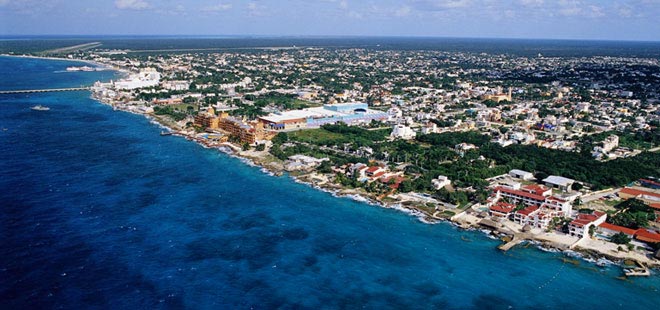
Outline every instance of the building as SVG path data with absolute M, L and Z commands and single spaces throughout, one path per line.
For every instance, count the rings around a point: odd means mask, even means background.
M 432 122 L 430 122 L 423 126 L 421 131 L 423 135 L 424 134 L 438 133 L 438 129 L 436 124 Z
M 636 188 L 629 188 L 627 187 L 620 190 L 617 194 L 619 197 L 626 200 L 632 198 L 638 199 L 648 204 L 652 207 L 660 203 L 660 194 L 654 192 L 635 189 Z
M 217 129 L 219 124 L 219 119 L 220 118 L 216 117 L 215 112 L 213 108 L 209 107 L 207 111 L 202 113 L 198 113 L 195 117 L 194 120 L 194 124 L 203 128 Z
M 406 140 L 410 140 L 416 138 L 416 134 L 410 127 L 400 124 L 394 126 L 392 131 L 390 135 L 390 137 L 394 138 L 398 138 Z
M 643 179 L 639 179 L 639 181 L 642 186 L 647 187 L 653 189 L 660 189 L 660 182 L 654 181 L 655 180 Z
M 572 212 L 572 205 L 570 201 L 557 197 L 552 195 L 551 189 L 538 185 L 528 185 L 516 189 L 506 186 L 498 186 L 494 188 L 493 196 L 490 197 L 487 204 L 489 207 L 491 215 L 509 217 L 513 214 L 513 221 L 521 225 L 529 225 L 533 227 L 542 228 L 546 228 L 554 217 L 569 217 Z M 525 208 L 512 212 L 516 209 L 509 206 L 521 205 Z
M 531 180 L 535 179 L 533 174 L 529 172 L 521 170 L 515 169 L 513 169 L 508 173 L 511 177 L 520 179 L 528 181 Z
M 489 213 L 491 216 L 503 218 L 509 218 L 511 214 L 515 211 L 516 206 L 514 205 L 500 201 L 489 207 Z
M 619 233 L 622 233 L 626 235 L 631 238 L 633 238 L 637 232 L 637 230 L 612 224 L 605 222 L 598 225 L 598 235 L 609 239 L 612 236 Z
M 448 177 L 441 175 L 434 179 L 432 180 L 432 184 L 436 190 L 438 190 L 447 186 L 451 184 L 451 180 L 448 179 Z
M 320 107 L 310 108 L 299 110 L 293 110 L 284 112 L 272 113 L 266 116 L 259 117 L 259 122 L 261 122 L 266 129 L 279 131 L 284 130 L 312 128 L 317 128 L 325 124 L 334 124 L 340 122 L 348 124 L 368 123 L 374 120 L 378 120 L 383 121 L 388 119 L 387 113 L 375 110 L 368 109 L 367 103 L 344 103 L 342 104 L 327 104 Z
M 243 143 L 255 144 L 257 138 L 257 134 L 255 129 L 251 126 L 234 117 L 228 117 L 224 118 L 220 118 L 218 122 L 218 128 L 228 133 L 232 136 L 238 139 Z
M 319 165 L 324 161 L 328 161 L 328 158 L 324 158 L 320 159 L 308 156 L 297 154 L 299 155 L 293 155 L 289 157 L 285 165 L 285 169 L 288 171 L 305 171 L 313 169 Z
M 558 189 L 564 192 L 570 192 L 572 186 L 575 182 L 575 180 L 559 176 L 550 176 L 541 181 L 547 186 Z
M 635 236 L 636 239 L 643 242 L 650 243 L 660 243 L 660 233 L 657 231 L 650 230 L 642 228 L 638 230 Z
M 153 102 L 154 104 L 159 105 L 171 105 L 182 104 L 183 102 L 184 101 L 180 98 L 167 98 L 163 99 L 154 99 Z
M 149 69 L 145 69 L 141 71 L 137 74 L 133 74 L 127 79 L 122 80 L 114 82 L 111 82 L 115 89 L 125 90 L 129 90 L 148 87 L 158 86 L 160 81 L 161 76 L 159 72 L 152 68 Z
M 515 222 L 521 225 L 529 225 L 533 227 L 542 229 L 548 227 L 548 226 L 554 217 L 561 217 L 563 214 L 560 212 L 553 211 L 552 209 L 545 208 L 545 206 L 540 207 L 534 206 L 530 206 L 520 210 L 516 211 L 513 216 Z
M 484 101 L 485 100 L 491 100 L 497 102 L 506 101 L 511 102 L 512 100 L 512 90 L 510 87 L 507 94 L 503 94 L 501 87 L 499 87 L 496 94 L 488 94 L 483 96 Z
M 613 150 L 619 146 L 619 137 L 616 135 L 609 135 L 602 143 L 602 147 L 603 151 L 608 152 L 612 151 Z
M 580 213 L 574 220 L 569 223 L 569 234 L 572 236 L 576 236 L 582 238 L 589 235 L 589 230 L 591 226 L 597 227 L 605 222 L 607 215 L 606 213 L 597 211 L 593 211 L 593 213 L 589 214 Z
M 546 198 L 551 196 L 551 190 L 542 186 L 534 185 L 530 185 L 519 188 L 519 190 L 504 186 L 498 186 L 494 188 L 494 194 L 496 199 L 504 198 L 514 204 L 521 204 L 527 206 L 539 206 L 546 202 Z

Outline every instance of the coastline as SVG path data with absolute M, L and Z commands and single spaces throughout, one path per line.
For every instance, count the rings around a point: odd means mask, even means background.
M 264 161 L 262 157 L 250 156 L 238 148 L 229 143 L 207 143 L 197 138 L 194 132 L 187 132 L 173 126 L 176 122 L 171 122 L 163 117 L 116 105 L 112 102 L 98 98 L 92 94 L 92 98 L 102 103 L 113 107 L 113 109 L 141 115 L 174 135 L 193 141 L 206 148 L 213 148 L 228 155 L 239 159 L 248 165 L 261 168 L 261 171 L 270 175 L 279 177 L 285 175 L 292 178 L 295 182 L 307 185 L 313 188 L 330 194 L 335 197 L 352 199 L 370 205 L 399 211 L 415 217 L 420 221 L 426 224 L 433 224 L 444 222 L 465 230 L 480 230 L 490 238 L 495 238 L 501 240 L 515 232 L 483 226 L 479 221 L 474 222 L 458 220 L 472 208 L 465 209 L 453 216 L 445 218 L 436 216 L 414 206 L 407 206 L 400 203 L 391 203 L 380 201 L 376 195 L 360 190 L 343 188 L 339 185 L 329 182 L 320 185 L 305 179 L 311 174 L 288 174 L 281 163 Z M 637 260 L 632 258 L 625 258 L 614 256 L 605 252 L 587 248 L 582 248 L 578 246 L 574 248 L 566 248 L 566 244 L 533 237 L 529 239 L 525 239 L 521 242 L 533 244 L 540 250 L 554 252 L 561 252 L 570 257 L 576 256 L 588 262 L 593 263 L 605 259 L 622 268 L 624 267 L 624 261 L 628 259 Z M 76 61 L 85 62 L 124 73 L 130 72 L 121 68 L 115 68 L 106 64 L 89 60 L 69 59 L 51 57 L 8 55 L 3 56 L 66 61 Z M 660 262 L 648 260 L 640 263 L 645 263 L 649 268 L 660 269 Z M 469 215 L 477 219 L 481 219 L 473 215 Z
M 25 59 L 41 59 L 46 60 L 61 61 L 80 62 L 89 64 L 102 69 L 97 71 L 116 71 L 124 75 L 125 75 L 131 72 L 124 68 L 116 67 L 111 65 L 96 61 L 92 60 L 79 59 L 75 59 L 61 58 L 49 56 L 20 55 L 12 54 L 8 54 L 0 54 L 0 57 L 27 58 Z

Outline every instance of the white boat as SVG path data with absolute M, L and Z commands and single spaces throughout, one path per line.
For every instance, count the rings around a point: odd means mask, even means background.
M 32 110 L 41 111 L 46 111 L 50 110 L 50 108 L 45 106 L 39 105 L 38 105 L 31 107 Z

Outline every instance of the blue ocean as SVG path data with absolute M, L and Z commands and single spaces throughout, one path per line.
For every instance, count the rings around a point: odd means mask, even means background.
M 321 192 L 286 177 L 273 177 L 237 159 L 174 136 L 160 137 L 160 128 L 142 116 L 117 111 L 89 98 L 88 91 L 0 96 L 0 309 L 273 309 L 435 309 L 575 309 L 656 309 L 660 301 L 660 277 L 620 280 L 621 271 L 616 265 L 602 268 L 582 260 L 566 260 L 566 254 L 545 252 L 533 246 L 520 246 L 504 254 L 495 247 L 500 243 L 477 231 L 464 231 L 446 223 L 429 225 L 399 211 L 374 206 Z M 113 72 L 64 72 L 74 62 L 0 57 L 0 89 L 74 87 L 117 77 Z M 34 111 L 29 108 L 38 104 L 50 107 L 50 111 Z

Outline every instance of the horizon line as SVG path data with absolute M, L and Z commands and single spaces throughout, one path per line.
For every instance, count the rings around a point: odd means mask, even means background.
M 660 43 L 660 40 L 623 39 L 579 38 L 558 38 L 494 37 L 453 36 L 417 35 L 335 35 L 331 34 L 319 35 L 299 35 L 291 34 L 281 35 L 243 34 L 0 34 L 0 39 L 7 38 L 37 38 L 41 37 L 50 38 L 107 37 L 142 38 L 160 38 L 164 37 L 181 38 L 214 38 L 218 39 L 229 38 L 298 38 L 302 39 L 309 38 L 323 38 L 327 39 L 334 38 L 404 38 L 427 39 L 463 39 L 486 40 L 536 40 L 559 41 L 575 41 L 598 42 L 628 42 L 651 43 Z

